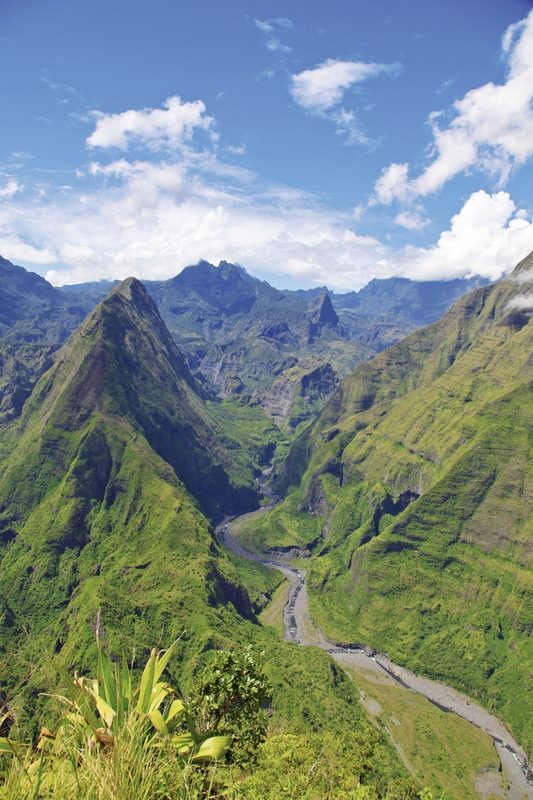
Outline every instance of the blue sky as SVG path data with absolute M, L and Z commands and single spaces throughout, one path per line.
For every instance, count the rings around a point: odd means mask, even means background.
M 404 275 L 421 280 L 479 273 L 495 279 L 533 249 L 532 195 L 533 117 L 533 11 L 526 0 L 362 2 L 274 2 L 139 0 L 0 0 L 0 254 L 59 283 L 136 275 L 142 278 L 167 278 L 200 258 L 235 261 L 280 287 L 325 284 L 338 289 L 358 288 L 373 277 Z

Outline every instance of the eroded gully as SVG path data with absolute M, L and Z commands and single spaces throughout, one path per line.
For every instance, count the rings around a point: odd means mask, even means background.
M 317 646 L 326 651 L 342 666 L 368 669 L 375 673 L 387 676 L 400 685 L 422 695 L 445 712 L 455 713 L 488 734 L 492 739 L 508 780 L 509 788 L 507 794 L 508 800 L 533 800 L 533 771 L 524 751 L 501 721 L 468 697 L 443 683 L 420 676 L 408 669 L 392 662 L 387 655 L 364 645 L 336 644 L 326 639 L 320 630 L 313 622 L 309 612 L 305 571 L 289 564 L 289 559 L 274 558 L 250 552 L 241 546 L 236 535 L 237 525 L 253 520 L 273 507 L 273 503 L 254 512 L 224 520 L 216 529 L 215 533 L 219 541 L 240 557 L 257 562 L 281 572 L 291 585 L 283 611 L 283 620 L 286 640 L 302 646 Z

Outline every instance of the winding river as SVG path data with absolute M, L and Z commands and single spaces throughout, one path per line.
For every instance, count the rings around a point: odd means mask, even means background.
M 256 511 L 233 518 L 227 518 L 216 528 L 215 533 L 219 541 L 240 557 L 263 564 L 281 572 L 289 582 L 290 588 L 283 612 L 285 639 L 296 644 L 306 646 L 317 646 L 325 650 L 341 665 L 369 669 L 376 673 L 388 676 L 400 685 L 424 696 L 443 711 L 454 713 L 481 729 L 492 738 L 502 766 L 505 771 L 509 786 L 507 793 L 508 800 L 533 800 L 533 770 L 523 749 L 517 742 L 504 724 L 480 705 L 463 694 L 445 684 L 418 675 L 411 671 L 392 662 L 387 655 L 363 645 L 336 644 L 326 639 L 320 630 L 313 622 L 309 612 L 305 570 L 291 566 L 289 559 L 259 555 L 245 550 L 239 543 L 236 533 L 237 524 L 250 521 L 272 508 L 275 502 Z

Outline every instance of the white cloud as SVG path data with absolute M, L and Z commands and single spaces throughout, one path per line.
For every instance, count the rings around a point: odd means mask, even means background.
M 95 129 L 87 139 L 87 146 L 94 148 L 117 148 L 127 152 L 130 145 L 136 144 L 152 150 L 176 149 L 192 138 L 197 129 L 207 130 L 212 127 L 214 119 L 206 114 L 206 107 L 201 100 L 190 102 L 183 101 L 177 96 L 172 96 L 165 101 L 162 109 L 153 109 L 131 110 L 114 114 L 93 113 L 97 120 Z
M 441 112 L 433 112 L 428 119 L 433 133 L 432 160 L 417 178 L 408 179 L 408 165 L 393 164 L 383 172 L 375 187 L 375 199 L 388 205 L 394 200 L 406 201 L 410 198 L 428 195 L 438 190 L 449 180 L 460 173 L 474 170 L 483 172 L 496 179 L 501 187 L 505 184 L 512 169 L 523 164 L 533 153 L 533 10 L 526 18 L 508 28 L 503 37 L 502 50 L 507 66 L 507 76 L 504 84 L 490 82 L 470 91 L 453 105 L 453 116 L 447 124 Z M 390 170 L 399 166 L 403 168 L 402 179 L 387 192 L 381 190 Z
M 514 308 L 520 310 L 533 310 L 533 293 L 516 296 L 509 301 L 506 308 Z
M 12 198 L 15 194 L 21 190 L 20 184 L 15 180 L 8 180 L 7 183 L 0 187 L 0 199 L 7 199 Z
M 361 287 L 374 277 L 405 276 L 420 280 L 444 279 L 479 273 L 493 280 L 509 270 L 533 249 L 533 221 L 516 217 L 514 203 L 506 192 L 490 195 L 482 191 L 473 193 L 432 248 L 407 247 L 397 250 L 375 238 L 358 234 L 352 228 L 353 218 L 322 208 L 316 199 L 285 187 L 253 185 L 232 189 L 223 180 L 209 181 L 196 172 L 181 173 L 172 165 L 137 162 L 129 166 L 120 162 L 93 169 L 94 181 L 114 181 L 99 185 L 94 191 L 39 201 L 0 217 L 0 253 L 14 261 L 60 264 L 45 275 L 55 284 L 107 278 L 123 278 L 131 274 L 151 280 L 172 277 L 185 266 L 204 258 L 216 263 L 222 259 L 241 263 L 252 272 L 271 275 L 274 284 L 291 278 L 305 285 L 329 285 L 342 291 Z M 18 241 L 7 246 L 5 231 L 18 228 Z
M 387 266 L 412 279 L 429 280 L 479 274 L 494 281 L 512 269 L 523 258 L 533 250 L 533 220 L 515 217 L 516 206 L 507 192 L 489 194 L 481 190 L 472 194 L 451 221 L 450 229 L 442 232 L 434 247 L 424 248 L 408 247 L 391 259 Z
M 409 230 L 421 230 L 429 224 L 429 220 L 422 215 L 418 210 L 411 210 L 409 211 L 401 211 L 395 218 L 395 222 L 396 224 Z
M 408 163 L 393 163 L 386 167 L 382 172 L 375 185 L 375 198 L 371 199 L 370 204 L 375 204 L 376 201 L 382 204 L 389 205 L 395 199 L 406 200 L 410 195 L 410 190 L 408 178 Z
M 263 33 L 266 47 L 270 52 L 286 53 L 290 52 L 292 48 L 282 42 L 279 37 L 279 33 L 286 32 L 293 28 L 293 24 L 291 20 L 283 17 L 266 20 L 253 19 L 253 24 Z
M 515 275 L 513 275 L 513 279 L 517 282 L 521 284 L 526 283 L 532 281 L 533 283 L 533 267 L 531 269 L 519 272 Z
M 291 93 L 295 101 L 304 109 L 315 112 L 324 112 L 341 103 L 346 91 L 356 84 L 384 73 L 389 73 L 397 71 L 397 65 L 392 65 L 354 61 L 345 61 L 333 59 L 329 59 L 313 69 L 308 69 L 291 76 Z
M 13 237 L 5 236 L 0 234 L 0 254 L 13 262 L 23 261 L 31 264 L 48 265 L 57 261 L 57 257 L 48 248 L 39 248 L 22 241 L 17 237 Z
M 399 69 L 399 64 L 384 64 L 356 61 L 346 61 L 329 59 L 318 66 L 291 76 L 290 92 L 296 103 L 306 111 L 330 120 L 335 126 L 337 135 L 345 136 L 345 144 L 369 144 L 369 139 L 355 113 L 341 105 L 347 91 L 362 82 L 383 74 L 396 74 Z
M 133 275 L 149 279 L 169 278 L 198 259 L 237 261 L 253 272 L 272 275 L 274 282 L 282 283 L 290 277 L 303 285 L 325 284 L 338 289 L 356 289 L 373 279 L 401 275 L 426 280 L 478 273 L 494 279 L 509 269 L 533 248 L 533 224 L 524 209 L 517 209 L 507 193 L 488 194 L 482 191 L 472 194 L 433 247 L 393 249 L 391 245 L 355 231 L 362 209 L 344 213 L 327 208 L 317 196 L 289 186 L 263 183 L 252 171 L 220 159 L 221 150 L 213 144 L 204 150 L 184 146 L 176 156 L 165 151 L 165 158 L 134 159 L 126 155 L 107 164 L 96 161 L 77 172 L 78 186 L 65 189 L 48 183 L 26 184 L 24 193 L 13 192 L 9 202 L 0 202 L 0 253 L 12 260 L 32 264 L 53 265 L 46 277 L 57 284 Z M 396 173 L 389 170 L 380 190 L 384 196 L 405 179 L 404 165 L 396 165 Z M 397 222 L 413 228 L 424 223 L 416 204 Z M 121 127 L 128 145 L 135 126 Z M 135 128 L 135 135 L 149 137 L 148 127 Z

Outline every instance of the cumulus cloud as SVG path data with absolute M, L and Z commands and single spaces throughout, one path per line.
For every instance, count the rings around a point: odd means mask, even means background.
M 459 277 L 478 274 L 494 281 L 508 272 L 533 249 L 533 220 L 517 216 L 515 204 L 507 192 L 489 194 L 481 190 L 471 195 L 457 214 L 452 218 L 450 228 L 440 234 L 438 241 L 433 247 L 425 248 L 408 247 L 381 265 L 413 279 L 428 280 Z
M 374 277 L 383 278 L 401 275 L 421 280 L 444 279 L 479 273 L 493 280 L 514 267 L 533 248 L 533 221 L 517 216 L 515 205 L 507 193 L 474 192 L 433 247 L 394 249 L 387 243 L 354 231 L 354 217 L 324 208 L 315 197 L 286 187 L 249 183 L 233 187 L 222 177 L 213 178 L 185 165 L 119 160 L 107 165 L 92 164 L 91 172 L 94 188 L 35 199 L 29 208 L 26 199 L 0 209 L 0 253 L 18 262 L 55 265 L 45 274 L 54 284 L 73 283 L 101 278 L 123 278 L 131 274 L 148 279 L 163 279 L 175 275 L 185 266 L 205 258 L 215 263 L 223 259 L 238 262 L 257 274 L 268 275 L 275 285 L 291 279 L 303 285 L 327 285 L 340 290 L 357 289 Z
M 0 254 L 24 264 L 51 265 L 46 275 L 54 284 L 73 283 L 102 278 L 122 278 L 132 274 L 145 279 L 167 279 L 198 259 L 235 261 L 283 286 L 289 278 L 303 285 L 327 284 L 336 289 L 357 289 L 372 279 L 402 275 L 423 280 L 475 274 L 496 278 L 511 268 L 533 248 L 533 223 L 524 209 L 518 209 L 505 191 L 490 195 L 482 191 L 472 194 L 433 247 L 395 249 L 387 242 L 358 232 L 360 208 L 345 213 L 325 207 L 323 199 L 293 187 L 263 182 L 251 171 L 222 159 L 225 150 L 213 144 L 200 150 L 189 143 L 175 154 L 169 150 L 136 159 L 127 154 L 106 163 L 97 160 L 77 171 L 78 185 L 66 187 L 26 182 L 24 193 L 9 189 L 9 202 L 0 202 Z M 425 224 L 417 204 L 396 221 L 413 230 Z M 128 146 L 133 135 L 148 137 L 148 128 L 119 124 Z M 390 183 L 383 182 L 383 194 L 406 176 L 401 164 L 395 174 L 389 173 Z M 164 136 L 158 123 L 157 142 Z M 135 112 L 150 116 L 150 111 Z
M 125 151 L 133 144 L 142 146 L 151 150 L 176 149 L 192 138 L 196 130 L 207 130 L 212 127 L 214 119 L 206 114 L 206 107 L 201 100 L 190 102 L 184 101 L 178 96 L 173 96 L 164 101 L 162 109 L 152 109 L 130 110 L 114 114 L 106 114 L 99 112 L 93 112 L 96 122 L 95 129 L 85 141 L 90 148 L 115 148 Z
M 287 53 L 291 51 L 291 47 L 283 43 L 279 37 L 279 33 L 287 32 L 293 28 L 293 24 L 290 19 L 283 17 L 266 20 L 253 19 L 253 24 L 263 33 L 266 48 L 272 52 L 283 53 Z
M 500 186 L 504 185 L 514 167 L 521 165 L 533 155 L 533 10 L 527 17 L 507 29 L 502 40 L 502 52 L 507 68 L 506 82 L 500 85 L 490 82 L 470 91 L 454 103 L 450 120 L 441 112 L 434 112 L 428 117 L 433 137 L 430 163 L 416 178 L 408 178 L 408 164 L 393 164 L 384 170 L 375 187 L 375 200 L 388 205 L 395 200 L 403 202 L 435 192 L 457 174 L 473 170 L 480 171 L 496 179 Z

